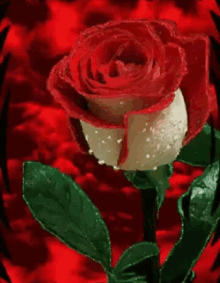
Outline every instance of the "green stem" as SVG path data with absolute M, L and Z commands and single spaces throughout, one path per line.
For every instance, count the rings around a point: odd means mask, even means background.
M 153 242 L 156 243 L 156 231 L 157 209 L 157 193 L 156 189 L 149 189 L 143 190 L 142 188 L 141 192 L 142 196 L 142 207 L 144 214 L 144 230 L 143 241 Z M 156 257 L 151 259 L 149 263 L 147 265 L 147 272 L 148 282 L 151 283 L 158 283 L 160 282 L 159 269 L 159 255 L 156 259 Z
M 108 283 L 117 283 L 118 282 L 116 277 L 114 273 L 114 272 L 113 268 L 110 272 L 106 272 L 108 277 Z

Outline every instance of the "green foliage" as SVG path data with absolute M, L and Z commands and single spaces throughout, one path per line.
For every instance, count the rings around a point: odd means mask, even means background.
M 211 158 L 210 151 L 212 146 L 211 127 L 206 123 L 201 132 L 192 140 L 185 146 L 181 149 L 180 154 L 177 156 L 176 161 L 180 161 L 189 164 L 193 166 L 208 166 L 211 162 Z M 220 133 L 218 130 L 214 129 L 213 128 L 214 132 L 215 152 L 214 161 L 217 161 L 219 159 L 220 149 Z
M 135 171 L 124 171 L 124 174 L 127 179 L 138 189 L 144 190 L 151 189 L 155 188 L 157 191 L 157 206 L 159 210 L 164 200 L 166 192 L 166 189 L 169 188 L 170 184 L 169 183 L 169 179 L 173 173 L 173 163 L 169 163 L 169 164 L 158 166 L 157 170 Z
M 69 177 L 63 174 L 57 169 L 51 167 L 37 162 L 25 162 L 23 169 L 23 197 L 30 209 L 33 215 L 40 223 L 42 227 L 57 237 L 68 246 L 102 264 L 106 270 L 111 270 L 111 250 L 108 230 L 96 206 L 91 201 L 85 192 Z
M 180 239 L 175 245 L 163 266 L 161 271 L 162 283 L 169 283 L 190 282 L 192 281 L 186 281 L 191 269 L 195 264 L 210 239 L 212 233 L 215 228 L 220 217 L 220 208 L 219 206 L 213 214 L 212 211 L 212 207 L 215 196 L 219 173 L 219 161 L 217 161 L 208 166 L 202 176 L 199 176 L 191 185 L 188 191 L 179 198 L 178 203 L 178 211 L 182 220 L 182 227 Z

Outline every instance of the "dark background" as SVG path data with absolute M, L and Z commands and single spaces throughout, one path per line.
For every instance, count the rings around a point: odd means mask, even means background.
M 11 229 L 11 232 L 1 223 L 0 228 L 1 235 L 5 242 L 1 246 L 6 246 L 10 254 L 10 259 L 1 248 L 1 257 L 2 263 L 12 283 L 91 283 L 106 282 L 106 277 L 101 266 L 97 263 L 67 247 L 49 233 L 41 228 L 40 224 L 34 219 L 22 198 L 22 161 L 33 160 L 59 168 L 62 172 L 71 176 L 89 196 L 94 203 L 99 208 L 109 230 L 113 251 L 113 267 L 126 248 L 138 241 L 142 241 L 143 223 L 140 192 L 129 183 L 120 171 L 116 172 L 112 168 L 105 165 L 99 165 L 94 157 L 80 154 L 77 147 L 72 141 L 70 133 L 66 123 L 66 115 L 59 105 L 54 101 L 46 89 L 46 80 L 53 65 L 69 52 L 74 41 L 81 31 L 96 24 L 104 23 L 110 20 L 118 20 L 134 18 L 165 18 L 175 20 L 182 34 L 187 34 L 193 32 L 202 32 L 219 40 L 219 35 L 210 13 L 211 9 L 218 16 L 220 11 L 215 0 L 156 0 L 152 1 L 140 0 L 80 0 L 72 1 L 56 0 L 11 0 L 6 16 L 0 24 L 0 31 L 10 23 L 10 28 L 0 58 L 1 62 L 7 53 L 11 54 L 4 82 L 3 92 L 1 96 L 1 107 L 7 91 L 10 87 L 11 92 L 8 113 L 7 140 L 7 162 L 11 193 L 6 192 L 1 172 L 0 181 L 4 204 Z M 167 191 L 167 197 L 161 209 L 157 235 L 158 244 L 161 249 L 160 259 L 162 264 L 174 244 L 178 240 L 181 225 L 180 218 L 177 212 L 177 198 L 185 192 L 193 180 L 203 172 L 204 168 L 189 166 L 179 162 L 174 162 L 174 173 L 170 180 L 170 187 Z M 220 267 L 211 269 L 220 250 L 220 240 L 213 246 L 208 245 L 194 269 L 197 275 L 194 283 L 216 283 L 220 274 Z M 217 104 L 213 103 L 212 115 L 214 120 L 214 126 L 219 129 L 218 122 Z M 216 70 L 216 60 L 212 59 L 211 63 Z M 6 283 L 5 279 L 0 279 L 0 283 Z M 0 133 L 0 138 L 4 140 L 4 135 Z M 213 84 L 211 90 L 216 91 Z

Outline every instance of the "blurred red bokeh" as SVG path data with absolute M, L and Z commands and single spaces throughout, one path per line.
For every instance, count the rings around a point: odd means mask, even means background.
M 22 161 L 33 160 L 58 168 L 64 173 L 70 175 L 84 190 L 99 209 L 109 229 L 112 246 L 113 266 L 126 248 L 138 241 L 142 241 L 143 225 L 143 219 L 140 193 L 126 180 L 121 171 L 115 171 L 111 168 L 104 165 L 99 165 L 95 157 L 81 155 L 72 140 L 66 121 L 65 113 L 46 90 L 46 80 L 51 69 L 64 55 L 68 53 L 75 39 L 81 31 L 93 25 L 104 23 L 110 20 L 119 20 L 133 18 L 166 18 L 176 21 L 180 31 L 184 34 L 195 32 L 202 32 L 219 40 L 219 36 L 210 15 L 210 9 L 219 16 L 220 12 L 214 0 L 156 0 L 152 1 L 140 0 L 34 0 L 10 0 L 7 16 L 1 23 L 0 30 L 10 22 L 11 27 L 2 52 L 2 57 L 9 51 L 11 56 L 5 80 L 4 89 L 11 88 L 11 99 L 9 113 L 7 147 L 9 175 L 12 193 L 8 194 L 4 188 L 1 174 L 0 179 L 4 202 L 12 229 L 10 233 L 2 224 L 1 229 L 12 258 L 9 260 L 1 256 L 12 283 L 91 283 L 106 282 L 106 277 L 100 265 L 67 247 L 49 233 L 41 228 L 40 224 L 34 219 L 22 198 Z M 167 191 L 167 197 L 161 209 L 157 235 L 158 244 L 161 249 L 160 259 L 162 264 L 174 244 L 178 239 L 181 225 L 180 218 L 177 212 L 177 198 L 186 191 L 192 181 L 203 172 L 203 168 L 196 168 L 175 161 L 174 166 L 174 173 L 170 180 L 171 187 Z M 194 283 L 216 283 L 220 270 L 210 271 L 220 246 L 219 240 L 215 246 L 206 248 L 194 269 L 197 275 Z M 219 129 L 217 108 L 215 102 L 213 109 L 214 126 Z M 214 85 L 211 91 L 215 91 Z

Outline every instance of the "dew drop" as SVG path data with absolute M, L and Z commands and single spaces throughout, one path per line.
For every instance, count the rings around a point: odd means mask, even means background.
M 111 139 L 111 136 L 110 135 L 106 138 Z
M 117 170 L 115 171 L 120 170 L 120 168 L 116 166 L 113 166 L 114 170 Z
M 174 137 L 174 140 L 177 140 L 178 139 L 178 135 L 177 133 Z
M 156 130 L 152 127 L 150 127 L 150 130 L 153 134 L 155 131 Z
M 122 141 L 122 139 L 119 139 L 118 138 L 117 143 L 121 143 Z
M 105 161 L 104 160 L 100 160 L 97 162 L 101 165 L 105 163 Z
M 147 127 L 148 123 L 148 122 L 146 122 L 145 124 Z
M 96 129 L 95 131 L 96 135 L 98 132 Z
M 93 152 L 93 150 L 91 148 L 88 152 L 90 153 L 88 154 L 92 154 Z
M 85 137 L 85 138 L 88 142 L 89 137 L 87 134 Z
M 149 158 L 151 156 L 148 154 L 146 154 L 146 158 Z
M 141 131 L 144 132 L 146 131 L 146 128 L 145 128 Z
M 157 170 L 157 169 L 156 165 L 154 168 L 153 166 L 153 170 Z
M 149 137 L 145 140 L 148 142 L 151 140 Z
M 171 147 L 168 143 L 167 148 L 168 149 L 172 148 Z
M 106 143 L 103 139 L 102 142 L 102 143 Z

